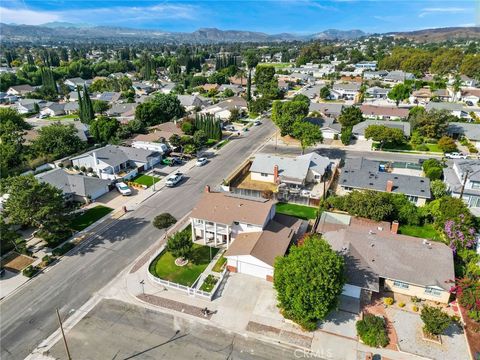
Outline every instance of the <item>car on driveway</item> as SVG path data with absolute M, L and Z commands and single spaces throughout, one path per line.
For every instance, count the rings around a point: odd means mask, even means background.
M 262 124 L 262 122 L 257 120 L 257 121 L 254 122 L 254 126 L 258 126 Z
M 182 173 L 177 172 L 177 173 L 174 174 L 169 176 L 166 181 L 165 185 L 168 187 L 175 187 L 184 177 Z
M 115 185 L 118 191 L 124 196 L 128 196 L 132 194 L 132 192 L 130 188 L 123 182 L 119 182 L 115 184 Z
M 200 167 L 204 165 L 208 162 L 207 158 L 198 158 L 196 161 L 196 166 Z
M 463 153 L 453 152 L 451 153 L 446 153 L 445 156 L 446 158 L 451 159 L 467 159 L 467 155 Z
M 227 131 L 236 131 L 235 127 L 232 125 L 227 125 L 223 128 Z

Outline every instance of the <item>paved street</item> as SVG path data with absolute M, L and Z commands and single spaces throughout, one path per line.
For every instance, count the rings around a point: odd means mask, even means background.
M 0 302 L 0 310 L 2 315 L 1 328 L 1 351 L 0 356 L 3 360 L 10 359 L 23 359 L 42 341 L 57 329 L 57 321 L 55 315 L 55 307 L 59 308 L 62 314 L 72 313 L 83 305 L 92 295 L 103 287 L 163 234 L 150 224 L 151 218 L 162 212 L 169 212 L 179 219 L 191 210 L 204 188 L 206 184 L 217 185 L 269 136 L 275 131 L 272 123 L 265 121 L 264 124 L 243 135 L 241 139 L 234 139 L 217 153 L 206 166 L 192 169 L 187 175 L 187 179 L 178 187 L 160 191 L 142 204 L 138 209 L 121 218 L 115 226 L 95 238 L 93 242 L 74 251 L 69 257 L 62 260 L 47 272 L 34 279 L 16 293 Z
M 67 339 L 72 358 L 85 360 L 104 359 L 195 359 L 203 360 L 230 359 L 296 359 L 302 352 L 298 350 L 295 354 L 293 350 L 262 342 L 250 337 L 243 337 L 200 322 L 187 320 L 183 318 L 157 312 L 138 306 L 114 300 L 103 300 L 82 319 L 67 335 Z M 57 359 L 66 359 L 63 342 L 59 341 L 50 351 L 49 355 Z M 321 357 L 311 357 L 317 359 Z

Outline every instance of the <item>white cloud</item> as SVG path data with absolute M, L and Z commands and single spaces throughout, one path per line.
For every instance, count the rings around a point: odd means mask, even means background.
M 428 15 L 436 13 L 453 14 L 463 13 L 468 11 L 469 10 L 465 8 L 455 7 L 437 7 L 435 8 L 425 8 L 420 11 L 422 11 L 419 15 L 420 18 L 424 17 Z
M 0 7 L 0 21 L 4 23 L 12 23 L 30 25 L 37 25 L 49 22 L 58 21 L 61 19 L 60 15 L 56 13 L 52 12 L 42 11 L 38 11 L 26 9 L 9 9 L 11 8 Z

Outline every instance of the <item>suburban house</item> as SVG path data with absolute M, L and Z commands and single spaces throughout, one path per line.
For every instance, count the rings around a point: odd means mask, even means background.
M 169 148 L 165 143 L 157 142 L 137 141 L 133 141 L 131 144 L 132 148 L 143 149 L 157 152 L 163 155 L 169 151 Z
M 47 102 L 45 100 L 37 99 L 20 99 L 20 101 L 16 102 L 14 106 L 14 107 L 20 115 L 21 114 L 34 113 L 35 111 L 35 104 L 37 104 L 39 108 L 40 109 L 41 109 L 46 106 Z
M 224 255 L 227 260 L 227 269 L 231 272 L 237 272 L 265 279 L 269 281 L 273 281 L 273 268 L 275 257 L 284 256 L 290 244 L 296 241 L 306 230 L 306 223 L 296 218 L 275 213 L 275 203 L 271 200 L 260 198 L 255 199 L 240 197 L 225 193 L 211 192 L 208 186 L 200 199 L 193 209 L 190 218 L 192 229 L 192 240 L 206 245 L 225 246 L 227 250 Z
M 309 108 L 309 113 L 316 112 L 318 112 L 325 116 L 329 117 L 336 118 L 340 115 L 342 110 L 344 106 L 344 104 L 340 103 L 330 103 L 326 102 L 322 103 L 317 103 L 311 102 Z
M 361 105 L 360 108 L 364 117 L 368 119 L 398 120 L 400 119 L 407 118 L 409 113 L 409 109 L 405 108 L 391 107 L 378 106 L 370 105 Z
M 341 133 L 341 124 L 337 122 L 334 118 L 330 117 L 308 117 L 302 120 L 313 124 L 319 126 L 322 133 L 324 139 L 334 139 L 336 136 L 339 137 Z
M 388 73 L 388 72 L 384 70 L 374 71 L 368 71 L 368 70 L 363 72 L 363 78 L 366 80 L 377 80 L 382 79 L 389 74 Z
M 240 97 L 232 97 L 227 99 L 216 104 L 210 106 L 199 112 L 205 114 L 210 114 L 217 118 L 218 118 L 224 121 L 228 121 L 230 117 L 232 109 L 237 109 L 241 113 L 247 111 L 247 104 L 246 100 Z
M 448 190 L 453 197 L 462 198 L 476 216 L 480 216 L 480 162 L 475 160 L 468 160 L 454 160 L 453 166 L 444 169 L 444 181 L 447 185 Z
M 48 116 L 50 117 L 64 115 L 65 113 L 65 103 L 60 103 L 50 102 L 46 104 L 45 105 L 40 112 L 41 115 Z
M 134 137 L 132 141 L 156 142 L 168 141 L 172 135 L 184 136 L 184 134 L 180 127 L 174 122 L 168 122 L 156 125 L 149 128 L 149 134 L 139 134 Z
M 153 87 L 145 83 L 141 82 L 134 82 L 133 81 L 132 86 L 135 92 L 135 94 L 140 96 L 143 95 L 147 95 L 153 92 L 154 91 Z
M 41 182 L 48 183 L 62 191 L 66 200 L 87 203 L 92 200 L 94 200 L 109 192 L 109 186 L 111 182 L 110 180 L 102 179 L 95 177 L 69 173 L 63 169 L 57 168 L 34 176 Z
M 386 88 L 382 88 L 377 86 L 375 86 L 367 89 L 366 92 L 367 96 L 376 99 L 386 99 L 388 98 L 388 94 L 390 90 L 391 89 Z
M 185 109 L 188 112 L 193 111 L 197 108 L 202 108 L 206 103 L 197 95 L 177 95 L 178 98 L 181 104 Z
M 104 101 L 109 103 L 113 103 L 119 101 L 121 97 L 121 93 L 119 92 L 100 92 L 102 93 L 98 93 L 92 94 L 91 100 L 92 99 L 93 100 Z
M 458 138 L 465 137 L 470 142 L 480 151 L 480 125 L 475 123 L 450 122 L 447 128 L 448 135 L 455 139 L 460 139 Z
M 361 140 L 365 140 L 365 130 L 371 125 L 377 125 L 384 126 L 390 128 L 396 128 L 402 130 L 405 137 L 410 137 L 411 133 L 411 128 L 409 122 L 400 121 L 378 120 L 366 120 L 353 126 L 352 133 L 357 139 Z
M 413 91 L 409 99 L 411 103 L 418 104 L 422 104 L 424 105 L 429 102 L 434 95 L 433 94 L 429 87 L 424 87 L 417 90 Z
M 75 77 L 75 78 L 66 79 L 64 82 L 64 84 L 70 88 L 71 90 L 76 91 L 79 86 L 84 87 L 86 86 L 87 87 L 91 85 L 92 84 L 92 80 L 91 79 L 87 80 L 85 80 L 79 77 Z
M 89 151 L 81 155 L 71 158 L 72 165 L 80 167 L 91 168 L 102 179 L 111 179 L 109 180 L 123 179 L 127 180 L 133 178 L 140 172 L 151 168 L 161 161 L 161 154 L 157 152 L 148 150 L 121 146 L 108 145 L 104 147 Z
M 393 83 L 402 83 L 406 80 L 414 80 L 415 76 L 411 73 L 406 72 L 398 70 L 394 70 L 396 71 L 390 71 L 384 78 L 383 76 L 383 81 Z
M 468 109 L 465 108 L 463 104 L 458 103 L 444 102 L 430 102 L 426 104 L 425 109 L 428 111 L 435 109 L 436 110 L 445 110 L 452 114 L 453 115 L 462 118 L 467 118 L 469 117 L 469 113 Z
M 218 91 L 221 93 L 228 89 L 232 90 L 232 91 L 234 94 L 234 96 L 239 96 L 245 91 L 243 87 L 238 85 L 234 85 L 224 84 L 219 87 Z
M 326 172 L 330 169 L 332 162 L 329 158 L 321 156 L 314 152 L 296 157 L 283 157 L 261 153 L 256 155 L 250 167 L 250 176 L 253 181 L 267 182 L 274 184 L 285 184 L 289 187 L 297 188 L 302 187 L 309 183 L 317 183 L 321 181 Z
M 419 206 L 424 205 L 431 196 L 430 189 L 430 180 L 424 177 L 407 175 L 393 172 L 396 171 L 377 161 L 360 158 L 346 158 L 345 165 L 341 172 L 338 184 L 339 188 L 337 191 L 341 194 L 354 190 L 370 190 L 405 194 L 411 202 Z
M 351 82 L 347 83 L 340 83 L 334 84 L 330 92 L 330 98 L 333 99 L 342 99 L 353 100 L 358 95 L 361 85 L 362 84 L 354 82 Z
M 375 71 L 377 67 L 377 61 L 362 61 L 360 62 L 355 64 L 354 67 L 357 69 L 368 70 Z
M 106 114 L 109 116 L 114 117 L 121 122 L 127 122 L 134 119 L 135 115 L 135 111 L 138 104 L 134 103 L 117 103 L 112 105 L 110 109 L 107 110 Z
M 385 291 L 416 297 L 445 304 L 449 302 L 450 295 L 449 291 L 455 278 L 453 256 L 452 250 L 445 243 L 429 241 L 419 238 L 397 234 L 399 223 L 377 222 L 367 219 L 358 218 L 343 214 L 323 212 L 317 230 L 333 249 L 343 256 L 345 260 L 346 283 L 343 294 L 349 296 L 358 310 L 361 291 L 377 293 Z
M 26 84 L 28 85 L 20 85 L 12 86 L 7 89 L 7 95 L 24 96 L 31 92 L 35 91 L 35 87 L 31 87 L 33 86 Z
M 79 111 L 79 106 L 78 102 L 74 101 L 72 101 L 64 104 L 64 110 L 66 114 L 72 114 Z
M 464 103 L 468 101 L 476 105 L 480 102 L 480 89 L 472 88 L 468 88 L 470 89 L 462 89 L 461 95 L 461 99 Z

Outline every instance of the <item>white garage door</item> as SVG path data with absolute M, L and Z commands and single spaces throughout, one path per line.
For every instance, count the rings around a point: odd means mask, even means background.
M 238 263 L 238 272 L 241 273 L 246 274 L 264 279 L 266 279 L 266 275 L 271 275 L 271 270 L 252 264 L 240 261 Z

